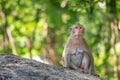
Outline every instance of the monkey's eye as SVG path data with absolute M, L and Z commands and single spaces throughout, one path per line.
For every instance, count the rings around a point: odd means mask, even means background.
M 82 29 L 82 27 L 79 28 Z
M 77 25 L 75 28 L 76 29 L 78 29 Z

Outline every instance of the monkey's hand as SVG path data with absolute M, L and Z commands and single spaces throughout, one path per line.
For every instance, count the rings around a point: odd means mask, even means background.
M 69 64 L 68 60 L 64 57 L 63 58 L 63 67 L 65 68 L 69 68 L 70 67 Z

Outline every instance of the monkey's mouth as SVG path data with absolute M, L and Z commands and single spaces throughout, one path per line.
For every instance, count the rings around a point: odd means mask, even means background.
M 75 35 L 83 35 L 83 33 L 81 31 L 80 33 L 76 33 Z

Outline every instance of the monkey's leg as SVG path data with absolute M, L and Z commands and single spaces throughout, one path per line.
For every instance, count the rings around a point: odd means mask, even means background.
M 83 59 L 81 67 L 82 65 L 83 69 L 83 72 L 88 74 L 88 71 L 90 67 L 90 58 L 87 54 L 85 51 Z
M 87 74 L 88 74 L 88 66 L 85 65 L 83 72 Z
M 93 66 L 94 65 L 90 64 L 90 74 L 94 74 L 94 71 Z
M 70 67 L 76 70 L 79 68 L 71 62 L 70 65 Z
M 83 70 L 77 66 L 72 63 L 70 63 L 70 67 L 75 70 L 79 72 L 83 72 Z

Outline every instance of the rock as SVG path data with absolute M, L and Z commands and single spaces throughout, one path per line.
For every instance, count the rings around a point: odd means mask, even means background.
M 62 67 L 59 67 L 55 66 L 42 63 L 41 63 L 37 61 L 23 58 L 13 55 L 0 55 L 0 80 L 104 80 L 100 78 L 92 75 L 81 73 L 77 72 L 73 70 L 69 70 Z

